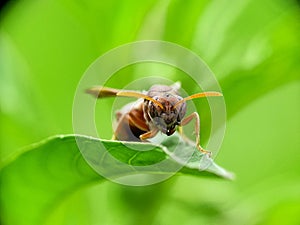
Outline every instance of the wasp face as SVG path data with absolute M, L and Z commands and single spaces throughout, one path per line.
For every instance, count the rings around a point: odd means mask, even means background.
M 154 96 L 153 99 L 159 102 L 164 107 L 162 108 L 153 102 L 149 101 L 148 104 L 148 116 L 150 117 L 152 124 L 156 127 L 162 132 L 169 136 L 173 134 L 176 130 L 176 126 L 179 125 L 184 116 L 186 112 L 186 103 L 184 102 L 175 107 L 173 106 L 179 101 L 183 98 L 177 95 L 173 95 L 169 93 L 166 93 L 161 96 Z

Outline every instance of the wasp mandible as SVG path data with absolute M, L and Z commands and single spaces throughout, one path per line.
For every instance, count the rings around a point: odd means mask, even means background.
M 144 141 L 155 136 L 159 131 L 169 136 L 173 134 L 177 129 L 182 135 L 182 126 L 184 126 L 195 119 L 195 124 L 196 146 L 201 153 L 212 154 L 200 146 L 200 118 L 198 112 L 194 112 L 185 118 L 187 108 L 186 101 L 193 99 L 214 96 L 222 96 L 222 94 L 218 92 L 205 92 L 194 94 L 184 98 L 179 95 L 180 83 L 177 82 L 171 86 L 163 85 L 154 85 L 148 90 L 150 91 L 143 92 L 128 90 L 123 90 L 99 86 L 88 89 L 86 92 L 93 95 L 98 98 L 113 97 L 119 96 L 139 98 L 136 102 L 130 103 L 124 106 L 121 110 L 116 113 L 117 126 L 114 132 L 114 138 L 118 140 L 127 141 Z

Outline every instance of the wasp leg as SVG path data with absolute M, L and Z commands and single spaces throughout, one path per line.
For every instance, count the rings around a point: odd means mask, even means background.
M 206 150 L 201 147 L 200 142 L 200 118 L 198 113 L 196 111 L 185 118 L 181 121 L 181 127 L 187 125 L 192 119 L 195 119 L 195 128 L 196 142 L 196 146 L 198 150 L 202 153 L 207 154 L 210 156 L 211 156 L 211 152 Z M 182 129 L 183 128 L 180 128 L 179 131 L 180 134 L 183 134 Z M 183 137 L 184 138 L 185 138 L 184 134 Z
M 158 133 L 158 129 L 153 129 L 145 133 L 140 135 L 139 137 L 142 141 L 146 141 L 145 140 L 153 137 Z

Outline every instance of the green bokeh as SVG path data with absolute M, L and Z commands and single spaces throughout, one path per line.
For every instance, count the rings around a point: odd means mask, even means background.
M 61 197 L 54 209 L 49 212 L 46 224 L 66 225 L 71 224 L 194 224 L 295 225 L 300 224 L 300 115 L 300 82 L 300 5 L 291 0 L 200 1 L 196 0 L 184 1 L 180 0 L 112 1 L 31 1 L 8 2 L 1 13 L 0 30 L 0 49 L 1 165 L 24 146 L 56 134 L 72 134 L 72 103 L 77 84 L 87 67 L 100 55 L 113 48 L 132 41 L 154 39 L 174 42 L 192 50 L 205 60 L 218 79 L 225 97 L 228 115 L 227 130 L 221 150 L 216 159 L 219 164 L 236 173 L 237 178 L 233 182 L 187 176 L 181 176 L 158 185 L 137 188 L 120 186 L 109 182 L 93 185 Z M 143 68 L 126 68 L 117 75 L 125 79 L 111 79 L 108 84 L 120 87 L 139 77 Z M 105 127 L 112 127 L 107 118 L 111 116 L 112 100 L 105 100 L 99 107 L 99 122 Z M 193 83 L 179 72 L 161 69 L 174 79 L 182 82 L 184 89 L 194 91 Z M 202 127 L 204 137 L 208 137 L 210 123 L 203 120 Z M 101 134 L 108 139 L 111 135 L 111 129 L 107 129 Z M 199 113 L 206 115 L 199 102 Z

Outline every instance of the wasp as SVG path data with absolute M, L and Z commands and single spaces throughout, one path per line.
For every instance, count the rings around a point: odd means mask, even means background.
M 214 96 L 222 96 L 221 93 L 212 91 L 208 92 L 197 93 L 187 97 L 181 97 L 179 93 L 180 83 L 176 82 L 175 84 L 169 86 L 165 85 L 154 85 L 147 91 L 142 92 L 130 90 L 123 90 L 99 86 L 93 87 L 86 90 L 86 92 L 98 98 L 113 97 L 118 97 L 118 96 L 139 98 L 138 100 L 124 106 L 121 110 L 116 113 L 117 126 L 114 132 L 114 139 L 125 141 L 145 141 L 155 136 L 159 131 L 169 136 L 173 134 L 177 129 L 183 136 L 182 127 L 189 123 L 194 119 L 195 121 L 196 148 L 202 153 L 211 155 L 210 151 L 203 149 L 200 144 L 200 118 L 198 113 L 194 112 L 185 117 L 187 108 L 186 101 L 193 99 Z

